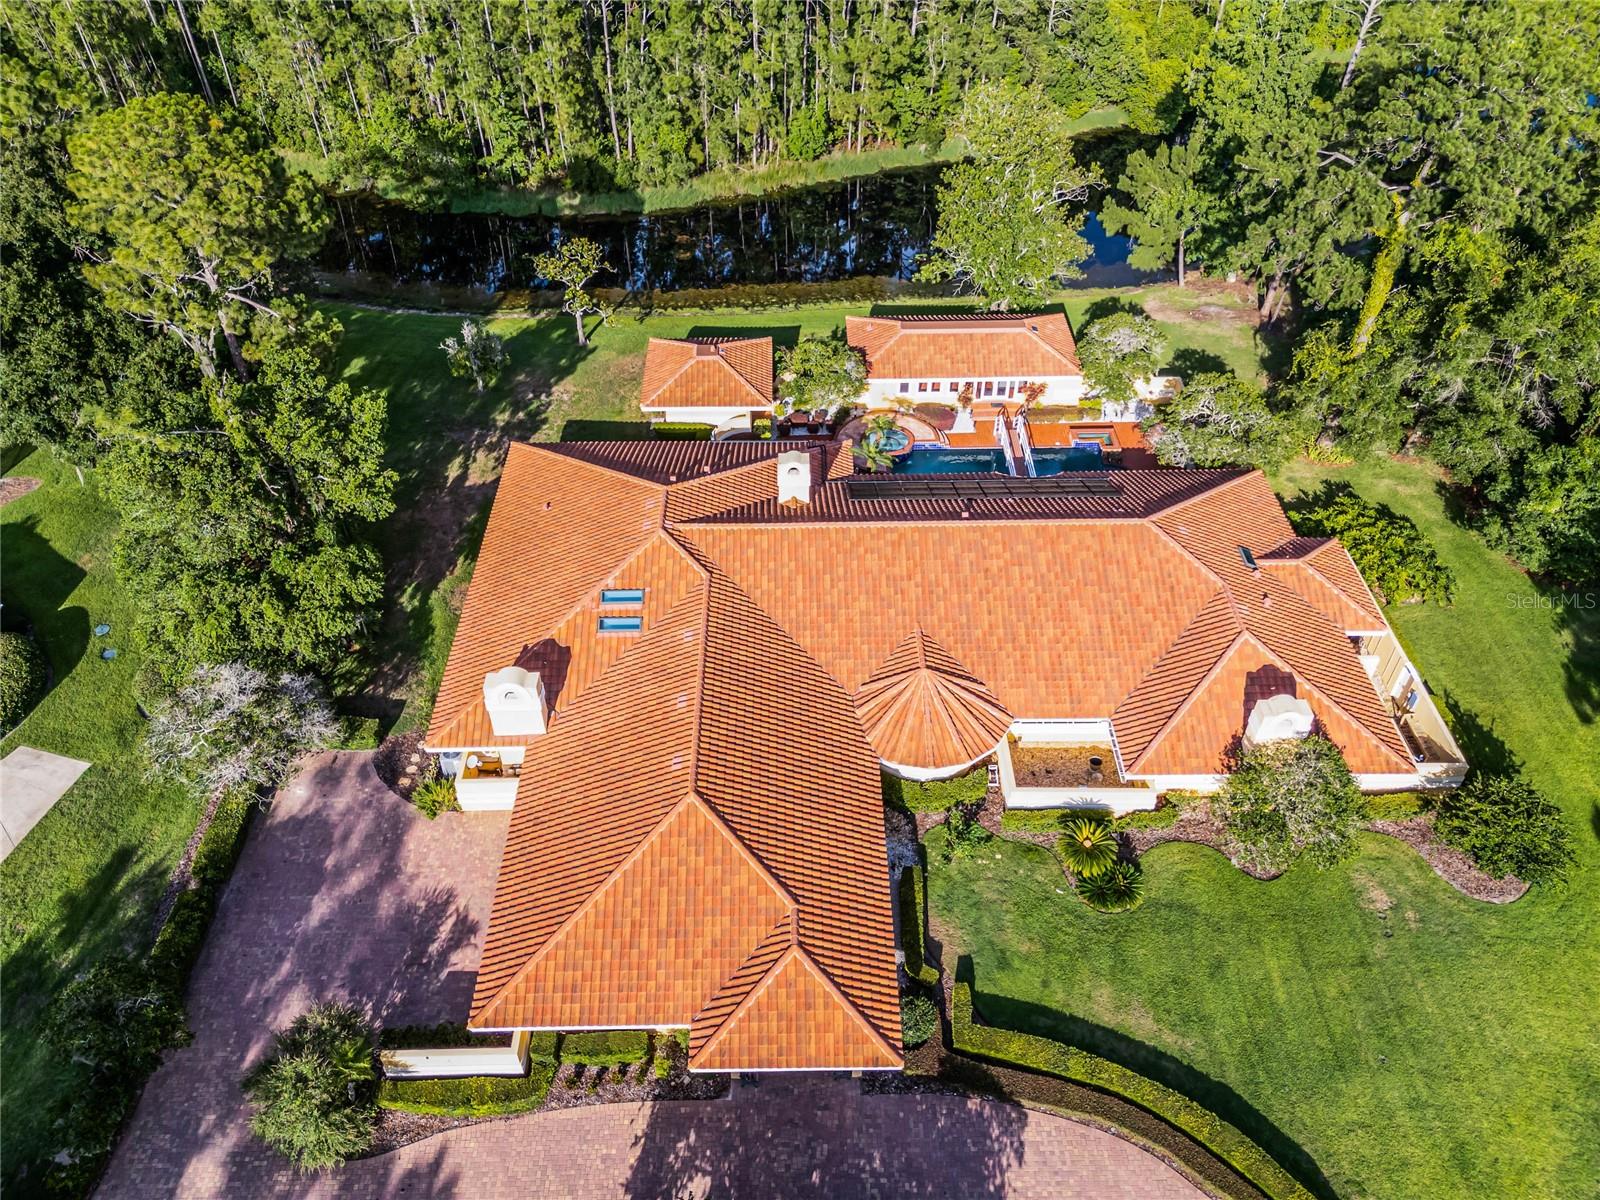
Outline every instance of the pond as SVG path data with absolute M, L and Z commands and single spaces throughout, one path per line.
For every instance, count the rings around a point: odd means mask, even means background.
M 667 213 L 558 219 L 422 212 L 364 197 L 340 197 L 334 201 L 335 221 L 317 262 L 323 273 L 494 291 L 542 286 L 531 260 L 563 237 L 582 235 L 601 243 L 613 271 L 595 280 L 597 286 L 665 290 L 745 284 L 834 282 L 864 276 L 910 279 L 934 229 L 939 168 L 928 168 L 827 184 L 764 198 Z M 1083 231 L 1092 248 L 1083 284 L 1114 286 L 1150 278 L 1127 267 L 1129 238 L 1107 235 L 1092 212 Z

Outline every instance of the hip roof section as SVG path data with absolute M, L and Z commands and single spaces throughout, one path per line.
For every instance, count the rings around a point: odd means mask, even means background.
M 1074 337 L 1064 313 L 1004 314 L 846 317 L 847 342 L 864 353 L 870 378 L 947 380 L 1052 377 L 1081 375 Z

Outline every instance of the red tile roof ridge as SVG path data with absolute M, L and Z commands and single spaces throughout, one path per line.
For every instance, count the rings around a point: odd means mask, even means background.
M 1219 493 L 1240 486 L 1256 477 L 1265 478 L 1265 473 L 1258 469 L 1251 469 L 1218 480 L 1214 485 L 1201 492 L 1188 496 L 1178 496 L 1169 502 L 1161 503 L 1149 512 L 1150 517 L 1173 514 L 1181 509 L 1204 500 L 1215 499 Z
M 691 1019 L 690 1060 L 694 1059 L 709 1037 L 722 1027 L 755 986 L 768 976 L 773 966 L 795 942 L 797 935 L 796 912 L 790 911 L 778 920 L 747 956 L 718 987 Z
M 699 810 L 727 840 L 788 909 L 792 918 L 798 906 L 794 896 L 771 872 L 709 803 L 692 790 L 666 811 L 632 849 L 550 934 L 534 953 L 515 971 L 511 973 L 495 994 L 476 1007 L 473 1019 L 489 1028 L 488 1017 L 503 996 L 534 971 L 542 961 L 560 948 L 566 935 L 580 923 L 586 914 L 598 905 L 610 890 L 653 846 L 662 832 L 683 812 L 691 808 Z
M 1266 563 L 1294 561 L 1318 578 L 1335 593 L 1369 616 L 1375 616 L 1382 627 L 1387 627 L 1380 604 L 1365 577 L 1355 565 L 1346 548 L 1338 539 L 1296 537 L 1289 542 L 1317 542 L 1293 560 L 1269 556 Z M 1346 579 L 1343 583 L 1335 579 L 1318 563 L 1331 554 L 1335 556 Z M 1351 595 L 1350 579 L 1352 575 L 1360 583 L 1360 593 Z M 1347 574 L 1342 568 L 1347 566 L 1351 569 Z
M 997 698 L 987 683 L 920 627 L 901 641 L 857 689 L 853 697 L 856 713 L 874 750 L 885 760 L 902 766 L 934 768 L 966 763 L 994 749 L 1012 724 L 1013 715 Z M 921 718 L 903 719 L 908 708 L 918 710 Z
M 694 352 L 664 378 L 656 382 L 654 387 L 641 397 L 641 407 L 650 407 L 650 401 L 659 396 L 698 361 L 703 361 L 714 357 L 763 406 L 771 404 L 771 398 L 730 361 L 722 351 L 726 348 L 764 343 L 771 345 L 770 336 L 744 338 L 728 336 L 707 338 L 673 338 L 651 337 L 647 346 L 647 356 L 650 347 L 657 345 L 673 345 L 693 348 Z M 711 347 L 716 353 L 709 355 L 700 353 L 701 347 Z
M 1192 688 L 1132 762 L 1125 765 L 1126 774 L 1136 774 L 1142 763 L 1147 760 L 1170 732 L 1175 729 L 1249 635 L 1245 629 L 1240 628 L 1236 635 L 1220 653 L 1207 671 Z
M 791 962 L 797 962 L 813 976 L 841 1009 L 853 1019 L 888 1059 L 887 1065 L 900 1066 L 903 1055 L 843 991 L 797 939 L 784 951 L 710 1036 L 700 1046 L 695 1061 L 702 1061 L 709 1057 L 717 1046 L 760 999 L 764 992 Z

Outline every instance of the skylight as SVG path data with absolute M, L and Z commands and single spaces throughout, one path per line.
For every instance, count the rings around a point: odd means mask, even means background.
M 600 603 L 607 605 L 635 605 L 644 603 L 644 588 L 612 588 L 602 590 L 600 594 Z
M 601 616 L 598 620 L 598 627 L 601 632 L 639 632 L 642 627 L 642 616 Z

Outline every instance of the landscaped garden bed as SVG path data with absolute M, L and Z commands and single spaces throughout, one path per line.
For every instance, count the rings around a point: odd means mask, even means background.
M 1056 788 L 1086 787 L 1139 787 L 1138 783 L 1124 783 L 1116 765 L 1115 755 L 1110 745 L 1039 745 L 1020 743 L 1009 748 L 1014 776 L 1019 787 Z

